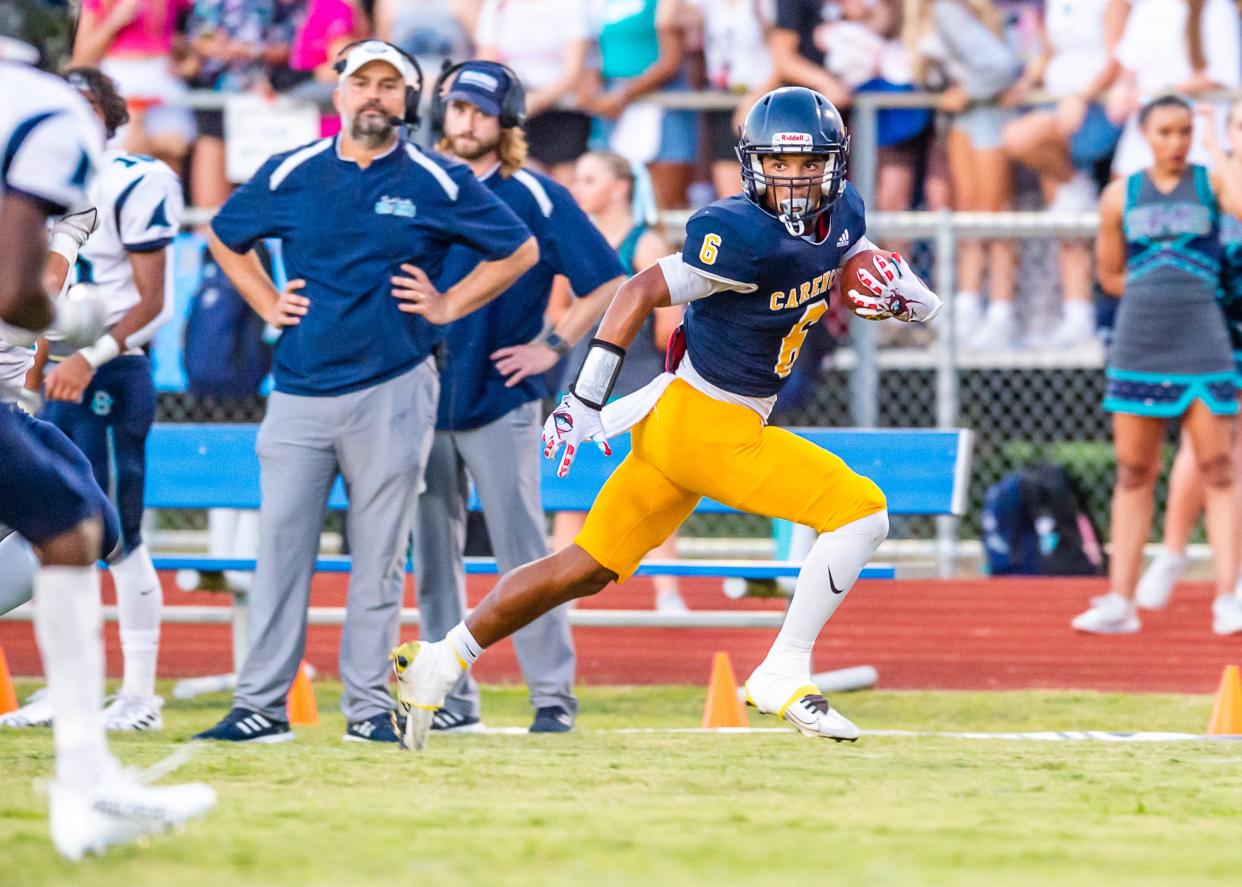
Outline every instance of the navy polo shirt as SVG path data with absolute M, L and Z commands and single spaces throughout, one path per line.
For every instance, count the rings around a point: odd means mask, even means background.
M 476 262 L 509 257 L 530 235 L 528 228 L 463 165 L 401 141 L 364 169 L 338 155 L 333 137 L 270 158 L 252 179 L 232 195 L 212 221 L 213 231 L 228 248 L 245 253 L 261 238 L 279 238 L 288 279 L 306 279 L 302 293 L 311 303 L 300 323 L 284 329 L 274 349 L 273 376 L 276 391 L 303 396 L 335 396 L 374 386 L 409 370 L 428 356 L 442 332 L 422 318 L 400 312 L 389 280 L 403 262 L 418 265 L 434 280 L 441 278 L 446 254 L 455 245 L 469 248 Z
M 505 377 L 496 369 L 490 356 L 497 348 L 531 342 L 541 332 L 553 277 L 564 274 L 576 296 L 586 296 L 604 283 L 625 273 L 616 253 L 565 188 L 548 177 L 523 168 L 505 178 L 496 169 L 480 181 L 508 206 L 534 234 L 540 249 L 540 261 L 494 301 L 445 328 L 438 429 L 465 430 L 488 424 L 523 404 L 549 395 L 541 376 L 529 377 L 510 389 L 505 387 Z M 445 261 L 442 288 L 466 275 L 479 259 L 472 248 L 461 246 L 452 249 Z

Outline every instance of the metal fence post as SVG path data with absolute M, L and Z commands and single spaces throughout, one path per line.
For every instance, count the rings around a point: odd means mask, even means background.
M 877 423 L 879 381 L 875 323 L 851 317 L 850 335 L 857 362 L 850 373 L 851 409 L 851 420 L 856 427 L 874 427 Z M 854 183 L 868 206 L 872 205 L 875 192 L 877 159 L 876 128 L 877 107 L 872 96 L 860 94 L 855 97 L 851 123 L 851 163 Z
M 946 302 L 940 324 L 936 360 L 936 415 L 938 428 L 956 428 L 959 418 L 960 392 L 957 362 L 957 335 L 955 306 L 957 234 L 952 213 L 946 209 L 940 212 L 935 239 L 935 286 L 938 293 Z M 938 570 L 941 577 L 948 578 L 954 575 L 955 570 L 958 517 L 951 515 L 937 517 L 937 550 Z

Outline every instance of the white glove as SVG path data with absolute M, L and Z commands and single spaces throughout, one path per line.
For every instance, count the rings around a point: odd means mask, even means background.
M 76 258 L 78 252 L 99 225 L 99 215 L 96 208 L 89 207 L 65 215 L 56 220 L 51 227 L 50 249 L 64 256 L 72 263 Z
M 558 477 L 566 477 L 578 448 L 587 440 L 594 441 L 606 457 L 613 453 L 607 442 L 600 411 L 586 404 L 571 393 L 566 395 L 546 420 L 541 436 L 544 458 L 554 459 L 561 445 L 565 444 L 565 451 L 556 472 Z
M 911 270 L 902 256 L 894 253 L 891 260 L 878 255 L 872 260 L 876 270 L 875 276 L 865 269 L 857 271 L 857 278 L 869 292 L 864 293 L 850 289 L 847 294 L 855 314 L 868 320 L 879 320 L 894 318 L 906 322 L 925 322 L 931 320 L 940 310 L 942 302 Z

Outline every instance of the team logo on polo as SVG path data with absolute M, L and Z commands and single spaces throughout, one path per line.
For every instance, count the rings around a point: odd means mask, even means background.
M 91 404 L 91 410 L 97 415 L 102 417 L 110 415 L 114 401 L 113 397 L 105 390 L 97 390 L 94 394 Z
M 416 207 L 410 199 L 385 195 L 375 204 L 374 210 L 377 215 L 392 215 L 407 218 L 413 218 L 416 214 Z

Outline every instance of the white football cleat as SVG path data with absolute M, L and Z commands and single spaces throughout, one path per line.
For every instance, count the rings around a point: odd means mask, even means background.
M 118 770 L 87 790 L 53 782 L 50 788 L 50 826 L 52 842 L 58 852 L 71 861 L 78 861 L 87 853 L 103 854 L 109 846 L 131 843 L 145 836 L 161 833 L 205 814 L 216 803 L 216 793 L 209 786 L 199 783 L 164 786 L 146 786 L 130 771 Z
M 1141 625 L 1133 603 L 1115 591 L 1105 595 L 1093 598 L 1091 607 L 1072 620 L 1072 627 L 1078 631 L 1096 634 L 1119 634 L 1139 632 Z
M 50 726 L 53 719 L 53 709 L 50 695 L 47 689 L 43 688 L 31 695 L 24 706 L 0 716 L 0 727 L 17 728 L 39 727 Z
M 162 698 L 158 696 L 147 698 L 132 695 L 120 694 L 104 710 L 105 726 L 107 730 L 120 732 L 161 730 L 163 726 L 161 710 L 164 703 Z
M 838 712 L 831 708 L 819 689 L 807 679 L 803 683 L 767 676 L 756 670 L 745 683 L 746 702 L 762 712 L 782 717 L 805 735 L 843 741 L 855 741 L 861 734 L 859 728 Z
M 1162 547 L 1155 555 L 1140 579 L 1136 591 L 1135 602 L 1139 607 L 1149 610 L 1160 610 L 1165 608 L 1169 601 L 1174 587 L 1185 571 L 1189 562 L 1188 556 L 1184 554 L 1178 555 Z
M 1214 600 L 1212 609 L 1213 615 L 1213 632 L 1220 636 L 1242 633 L 1242 600 L 1235 593 L 1218 597 Z
M 446 640 L 433 643 L 414 641 L 404 643 L 393 649 L 389 655 L 397 681 L 399 704 L 406 714 L 405 727 L 401 734 L 402 748 L 417 750 L 425 748 L 436 711 L 443 707 L 446 696 L 467 668 Z

